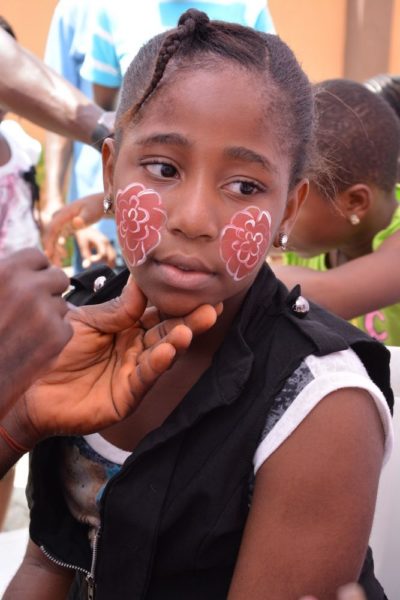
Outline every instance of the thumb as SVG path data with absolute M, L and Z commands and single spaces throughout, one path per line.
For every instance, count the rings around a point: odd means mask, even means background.
M 147 305 L 147 299 L 134 280 L 130 277 L 120 296 L 111 300 L 101 304 L 81 307 L 77 310 L 71 311 L 70 316 L 71 321 L 77 320 L 86 324 L 104 333 L 115 333 L 131 327 L 139 321 Z

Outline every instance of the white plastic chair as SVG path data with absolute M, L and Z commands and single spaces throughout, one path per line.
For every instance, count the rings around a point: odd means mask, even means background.
M 383 586 L 389 600 L 395 600 L 400 599 L 400 347 L 389 347 L 391 354 L 390 366 L 391 370 L 391 384 L 395 397 L 395 401 L 393 421 L 395 438 L 393 451 L 388 463 L 384 466 L 379 484 L 378 495 L 373 526 L 370 539 L 375 565 L 375 574 Z

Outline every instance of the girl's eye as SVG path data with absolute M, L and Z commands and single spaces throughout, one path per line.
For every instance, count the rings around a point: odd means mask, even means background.
M 150 163 L 145 163 L 144 166 L 150 173 L 156 176 L 164 178 L 176 178 L 178 174 L 177 169 L 172 165 L 168 163 L 158 162 L 154 162 Z
M 256 193 L 266 191 L 261 185 L 257 183 L 252 181 L 242 180 L 243 181 L 238 181 L 230 183 L 229 186 L 230 190 L 236 193 L 243 195 L 252 195 Z

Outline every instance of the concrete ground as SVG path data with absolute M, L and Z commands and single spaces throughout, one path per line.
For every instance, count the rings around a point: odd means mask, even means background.
M 20 460 L 16 466 L 16 471 L 12 496 L 4 524 L 3 531 L 11 531 L 27 527 L 29 522 L 29 516 L 27 504 L 25 496 L 25 489 L 28 473 L 28 455 L 24 455 Z
M 28 455 L 26 455 L 17 463 L 13 491 L 10 504 L 7 512 L 3 530 L 0 534 L 0 598 L 1 598 L 10 580 L 13 576 L 19 565 L 23 557 L 28 539 L 28 534 L 29 514 L 25 494 L 25 489 L 28 473 Z

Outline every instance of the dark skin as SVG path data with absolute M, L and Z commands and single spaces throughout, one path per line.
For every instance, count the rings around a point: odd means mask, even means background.
M 46 239 L 49 235 L 48 230 L 52 227 L 53 215 L 63 207 L 65 202 L 64 193 L 73 151 L 73 142 L 69 139 L 51 132 L 47 132 L 45 153 L 46 187 L 44 196 L 41 200 L 40 213 L 40 221 L 42 240 Z M 92 264 L 103 262 L 111 267 L 115 267 L 115 251 L 108 238 L 95 228 L 91 227 L 78 232 L 74 231 L 75 238 L 77 242 L 82 259 L 83 268 L 89 268 Z M 61 267 L 68 254 L 65 242 L 60 242 L 52 248 L 52 252 L 47 254 L 52 263 Z
M 367 184 L 359 183 L 338 194 L 333 203 L 325 198 L 311 184 L 310 195 L 300 213 L 289 240 L 289 247 L 303 256 L 312 256 L 324 253 L 329 269 L 324 272 L 302 267 L 274 265 L 273 269 L 277 276 L 290 288 L 299 283 L 305 296 L 346 319 L 350 319 L 398 302 L 400 298 L 400 273 L 398 255 L 400 248 L 400 232 L 394 232 L 376 251 L 372 252 L 372 241 L 376 233 L 387 228 L 398 205 L 394 196 Z M 360 221 L 358 225 L 351 225 L 350 215 L 356 215 Z M 347 293 L 350 288 L 352 293 Z
M 2 134 L 0 132 L 0 166 L 5 164 L 10 161 L 11 155 L 10 149 L 7 142 Z M 1 123 L 1 118 L 0 121 Z
M 32 382 L 46 370 L 71 337 L 73 329 L 65 317 L 69 307 L 61 297 L 69 282 L 65 274 L 60 270 L 50 267 L 48 260 L 39 250 L 33 248 L 20 251 L 0 261 L 0 276 L 2 283 L 0 287 L 0 300 L 2 308 L 0 319 L 0 327 L 2 343 L 0 352 L 2 375 L 2 394 L 0 410 L 0 418 L 6 412 Z
M 66 256 L 66 239 L 71 235 L 76 235 L 77 232 L 100 220 L 104 215 L 103 205 L 104 193 L 96 193 L 70 203 L 54 213 L 42 233 L 42 242 L 44 251 L 49 259 L 54 264 L 58 264 L 62 258 Z
M 42 61 L 22 47 L 4 30 L 0 30 L 1 62 L 0 93 L 0 103 L 3 107 L 24 117 L 47 129 L 90 144 L 92 133 L 104 111 L 51 69 L 46 66 Z
M 146 433 L 161 424 L 209 364 L 265 257 L 260 257 L 260 264 L 244 278 L 236 281 L 229 274 L 219 252 L 220 232 L 236 213 L 251 205 L 269 213 L 271 220 L 269 246 L 278 245 L 279 231 L 289 232 L 309 187 L 305 179 L 289 190 L 290 158 L 282 153 L 273 119 L 265 119 L 266 107 L 259 102 L 266 95 L 260 78 L 234 65 L 218 63 L 216 70 L 185 72 L 177 83 L 167 86 L 147 104 L 137 125 L 125 131 L 119 149 L 110 139 L 103 147 L 105 190 L 115 198 L 118 191 L 135 182 L 158 192 L 168 216 L 159 244 L 142 265 L 130 267 L 135 280 L 150 301 L 162 314 L 178 317 L 194 310 L 201 302 L 224 302 L 224 315 L 215 328 L 205 331 L 178 361 L 171 372 L 163 375 L 163 403 L 156 393 L 157 382 L 148 392 L 129 423 L 116 424 L 101 433 L 122 448 L 132 449 Z M 249 516 L 228 596 L 229 600 L 264 600 L 266 588 L 274 600 L 286 600 L 310 593 L 322 600 L 334 600 L 338 586 L 358 577 L 366 551 L 383 453 L 383 434 L 379 416 L 370 396 L 361 389 L 344 388 L 326 396 L 290 436 L 257 471 L 255 489 Z M 31 544 L 26 557 L 5 598 L 30 600 L 64 598 L 71 578 L 70 572 L 57 570 Z M 189 269 L 180 266 L 187 256 L 194 256 L 202 262 Z M 166 382 L 174 376 L 174 387 L 165 396 Z M 178 375 L 183 379 L 178 389 L 175 385 Z M 40 585 L 34 582 L 39 569 Z
M 19 444 L 29 449 L 45 437 L 75 433 L 82 434 L 100 430 L 124 418 L 138 407 L 141 400 L 159 376 L 171 366 L 176 356 L 188 348 L 194 335 L 200 334 L 213 325 L 222 307 L 201 306 L 185 317 L 169 320 L 160 319 L 159 314 L 151 309 L 145 312 L 146 299 L 132 279 L 119 297 L 101 305 L 71 309 L 67 315 L 68 331 L 73 330 L 73 336 L 56 361 L 51 371 L 38 379 L 8 411 L 2 420 L 2 425 Z

